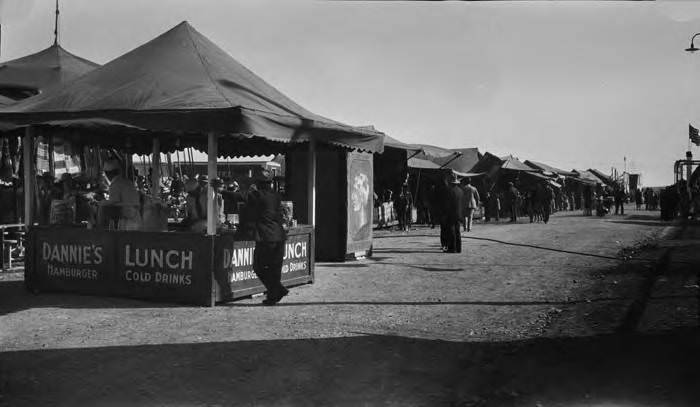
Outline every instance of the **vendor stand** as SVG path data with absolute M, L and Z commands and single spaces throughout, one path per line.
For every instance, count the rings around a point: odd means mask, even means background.
M 263 292 L 264 288 L 252 271 L 254 240 L 242 230 L 224 230 L 217 224 L 215 190 L 211 182 L 207 187 L 206 234 L 181 231 L 131 231 L 81 228 L 70 225 L 37 227 L 31 219 L 35 173 L 32 154 L 34 142 L 43 133 L 59 133 L 75 142 L 125 150 L 130 154 L 153 153 L 152 191 L 159 191 L 159 154 L 190 146 L 208 152 L 208 179 L 216 178 L 216 157 L 281 153 L 296 154 L 303 150 L 308 159 L 303 164 L 306 178 L 301 186 L 298 179 L 288 179 L 286 184 L 306 193 L 293 198 L 295 208 L 304 208 L 306 223 L 290 229 L 287 237 L 282 281 L 286 286 L 314 282 L 317 149 L 326 154 L 356 154 L 360 159 L 382 149 L 383 134 L 372 130 L 353 128 L 308 112 L 246 69 L 185 22 L 150 42 L 65 86 L 0 111 L 0 128 L 7 131 L 24 129 L 25 223 L 29 230 L 25 276 L 28 287 L 33 290 L 56 290 L 89 294 L 112 295 L 206 305 Z

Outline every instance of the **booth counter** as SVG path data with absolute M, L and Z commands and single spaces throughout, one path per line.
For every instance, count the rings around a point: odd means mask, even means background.
M 220 301 L 227 301 L 264 292 L 265 288 L 254 273 L 253 262 L 255 242 L 233 232 L 224 232 L 212 236 L 183 232 L 155 232 L 99 230 L 62 226 L 30 227 L 25 279 L 28 288 L 34 291 L 60 291 L 84 294 L 115 296 L 210 306 Z M 282 275 L 283 285 L 288 286 L 312 283 L 314 279 L 314 235 L 312 226 L 299 226 L 289 230 L 286 242 Z

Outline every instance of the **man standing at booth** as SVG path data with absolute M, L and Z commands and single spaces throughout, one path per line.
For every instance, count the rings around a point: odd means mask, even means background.
M 273 177 L 269 171 L 264 170 L 261 179 L 257 184 L 258 189 L 249 193 L 247 205 L 253 223 L 255 227 L 255 234 L 254 271 L 265 287 L 267 292 L 267 298 L 262 302 L 266 305 L 274 305 L 290 292 L 281 284 L 281 274 L 286 236 L 283 226 L 283 217 L 280 196 L 273 189 Z
M 113 159 L 106 162 L 103 168 L 105 175 L 109 182 L 108 199 L 104 201 L 106 205 L 118 205 L 120 208 L 120 216 L 118 226 L 119 230 L 137 230 L 141 227 L 140 206 L 140 197 L 139 193 L 134 186 L 133 182 L 128 179 L 121 174 L 121 164 L 116 160 Z M 100 225 L 104 224 L 100 219 Z

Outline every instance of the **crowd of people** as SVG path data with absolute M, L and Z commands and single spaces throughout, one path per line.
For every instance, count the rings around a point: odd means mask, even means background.
M 395 193 L 387 188 L 379 195 L 375 194 L 375 206 L 381 210 L 381 205 L 390 202 L 395 212 L 399 230 L 408 233 L 414 221 L 427 224 L 433 228 L 439 225 L 441 229 L 441 244 L 443 252 L 461 252 L 460 229 L 465 232 L 471 232 L 475 216 L 484 222 L 500 222 L 502 218 L 516 224 L 523 216 L 531 223 L 548 223 L 552 214 L 558 211 L 581 211 L 584 216 L 625 215 L 625 203 L 634 202 L 638 210 L 656 211 L 661 207 L 663 217 L 665 208 L 674 208 L 682 214 L 685 206 L 680 197 L 674 198 L 677 187 L 668 188 L 659 193 L 650 188 L 636 189 L 628 194 L 621 186 L 586 183 L 578 183 L 555 187 L 550 182 L 544 181 L 519 185 L 518 180 L 505 182 L 500 189 L 495 185 L 474 187 L 470 178 L 460 179 L 450 174 L 427 189 L 426 197 L 415 201 L 408 178 Z

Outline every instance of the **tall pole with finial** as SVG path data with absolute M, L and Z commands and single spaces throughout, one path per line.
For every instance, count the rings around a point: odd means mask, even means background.
M 55 19 L 54 40 L 54 45 L 58 45 L 58 33 L 59 13 L 59 2 L 60 1 L 56 0 L 55 5 Z

